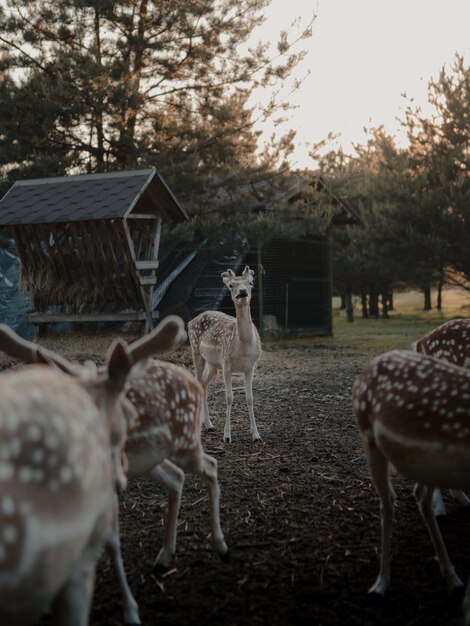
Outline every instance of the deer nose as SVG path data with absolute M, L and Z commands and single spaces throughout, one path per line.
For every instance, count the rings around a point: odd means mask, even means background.
M 247 289 L 240 289 L 238 294 L 237 297 L 238 298 L 243 298 L 248 296 L 248 292 Z

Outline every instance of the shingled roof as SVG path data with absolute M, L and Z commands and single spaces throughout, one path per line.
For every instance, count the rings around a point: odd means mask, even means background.
M 157 281 L 158 257 L 162 223 L 173 225 L 189 218 L 154 167 L 142 170 L 17 181 L 0 201 L 0 226 L 9 226 L 14 236 L 21 262 L 19 280 L 22 288 L 28 291 L 37 311 L 28 317 L 35 323 L 49 323 L 53 321 L 95 321 L 109 315 L 106 310 L 111 305 L 118 311 L 112 313 L 112 320 L 142 320 L 151 329 L 155 312 L 150 307 L 153 289 Z M 50 312 L 50 307 L 57 307 L 66 311 Z
M 122 172 L 93 174 L 17 181 L 0 201 L 0 225 L 46 224 L 127 218 L 134 210 L 147 213 L 159 212 L 168 223 L 187 219 L 187 215 L 155 168 Z

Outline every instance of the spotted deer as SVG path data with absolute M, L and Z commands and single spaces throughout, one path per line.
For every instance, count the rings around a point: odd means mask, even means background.
M 261 355 L 261 345 L 258 332 L 251 318 L 250 308 L 254 271 L 248 265 L 238 278 L 230 268 L 221 274 L 224 284 L 229 288 L 236 313 L 236 318 L 219 311 L 207 311 L 202 313 L 188 323 L 188 332 L 196 375 L 204 389 L 204 426 L 210 430 L 214 428 L 209 416 L 207 397 L 208 385 L 214 378 L 218 371 L 222 372 L 225 387 L 226 401 L 226 418 L 224 430 L 224 442 L 231 443 L 231 410 L 233 401 L 232 380 L 232 373 L 243 373 L 246 399 L 249 414 L 251 435 L 254 442 L 261 441 L 254 415 L 252 386 L 255 367 Z
M 51 610 L 54 623 L 69 626 L 87 626 L 92 599 L 96 562 L 111 533 L 115 512 L 115 490 L 124 488 L 126 482 L 123 447 L 129 420 L 136 418 L 135 411 L 123 393 L 133 366 L 161 348 L 168 349 L 184 329 L 181 319 L 173 318 L 163 322 L 149 335 L 130 346 L 119 340 L 111 346 L 105 367 L 96 371 L 74 365 L 52 352 L 20 338 L 8 327 L 0 324 L 0 350 L 22 361 L 38 364 L 0 375 L 0 594 L 0 623 L 12 626 L 27 626 L 36 622 L 44 612 Z
M 128 478 L 147 475 L 163 485 L 168 490 L 168 510 L 164 542 L 154 564 L 156 570 L 167 568 L 175 551 L 177 523 L 185 472 L 200 475 L 207 484 L 208 490 L 212 540 L 214 548 L 223 560 L 228 561 L 228 550 L 221 527 L 219 505 L 220 491 L 217 473 L 217 460 L 204 452 L 201 441 L 201 431 L 204 394 L 200 384 L 188 370 L 170 363 L 157 360 L 152 360 L 145 373 L 131 382 L 126 396 L 137 412 L 137 419 L 129 431 L 125 449 L 128 461 Z
M 463 367 L 470 367 L 470 320 L 466 319 L 455 319 L 442 324 L 425 335 L 413 344 L 415 351 L 423 354 L 427 354 L 456 365 Z M 433 496 L 433 505 L 436 515 L 441 516 L 446 516 L 446 509 L 440 489 L 435 489 Z M 461 506 L 466 508 L 470 506 L 470 500 L 463 491 L 457 490 L 450 490 L 451 496 L 458 501 Z
M 470 367 L 470 319 L 455 319 L 444 323 L 426 334 L 412 345 L 417 352 L 430 355 L 462 367 Z
M 373 481 L 380 497 L 382 544 L 379 575 L 369 592 L 384 595 L 390 585 L 390 562 L 391 530 L 395 497 L 390 480 L 389 465 L 393 465 L 399 473 L 415 482 L 414 494 L 420 511 L 433 543 L 445 581 L 453 591 L 462 591 L 463 585 L 450 561 L 432 506 L 432 496 L 435 488 L 464 489 L 470 487 L 470 371 L 447 363 L 426 355 L 405 351 L 391 351 L 372 360 L 355 380 L 352 395 L 354 410 L 363 439 Z M 470 597 L 467 590 L 463 605 L 466 625 L 470 624 Z

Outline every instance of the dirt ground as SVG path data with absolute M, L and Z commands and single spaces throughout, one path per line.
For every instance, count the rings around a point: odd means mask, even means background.
M 151 567 L 162 543 L 166 493 L 149 479 L 133 480 L 121 500 L 121 522 L 123 554 L 129 581 L 139 605 L 142 623 L 164 626 L 245 626 L 397 625 L 461 625 L 459 606 L 450 601 L 429 538 L 417 511 L 410 484 L 396 476 L 394 480 L 397 501 L 393 540 L 392 588 L 387 599 L 380 603 L 369 600 L 366 592 L 377 576 L 380 535 L 378 498 L 372 485 L 349 398 L 353 379 L 368 359 L 364 356 L 349 356 L 340 349 L 325 350 L 311 345 L 266 345 L 254 382 L 255 408 L 262 444 L 251 443 L 242 380 L 236 380 L 231 445 L 222 443 L 225 404 L 221 379 L 213 383 L 209 403 L 216 431 L 202 435 L 206 451 L 218 459 L 221 491 L 221 521 L 232 559 L 225 565 L 211 548 L 209 537 L 208 502 L 205 486 L 199 478 L 187 475 L 180 515 L 176 554 L 172 566 L 164 575 L 154 576 Z M 104 554 L 99 564 L 91 621 L 92 626 L 122 625 L 122 604 L 111 560 Z M 470 569 L 470 550 L 466 539 L 470 533 L 470 514 L 447 500 L 449 518 L 440 522 L 452 561 L 464 581 Z M 189 350 L 185 347 L 169 359 L 190 366 Z

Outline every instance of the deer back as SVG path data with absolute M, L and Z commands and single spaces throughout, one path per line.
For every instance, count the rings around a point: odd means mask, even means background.
M 389 460 L 405 475 L 418 482 L 435 486 L 461 488 L 464 482 L 470 484 L 470 372 L 429 356 L 406 351 L 392 351 L 374 359 L 357 378 L 353 386 L 353 405 L 360 429 L 365 437 L 375 442 Z
M 237 319 L 220 311 L 206 311 L 188 323 L 188 332 L 191 345 L 195 347 L 199 350 L 215 347 L 224 355 L 229 355 L 233 349 L 237 334 Z
M 467 367 L 470 365 L 470 320 L 466 319 L 459 319 L 446 322 L 425 335 L 415 343 L 415 348 L 417 352 L 430 355 L 447 361 L 456 365 Z
M 125 449 L 129 463 L 129 476 L 138 475 L 147 471 L 164 459 L 177 460 L 179 457 L 202 454 L 200 434 L 203 392 L 201 385 L 189 371 L 176 365 L 157 360 L 152 360 L 144 375 L 131 382 L 126 396 L 136 410 L 137 418 L 129 431 Z

